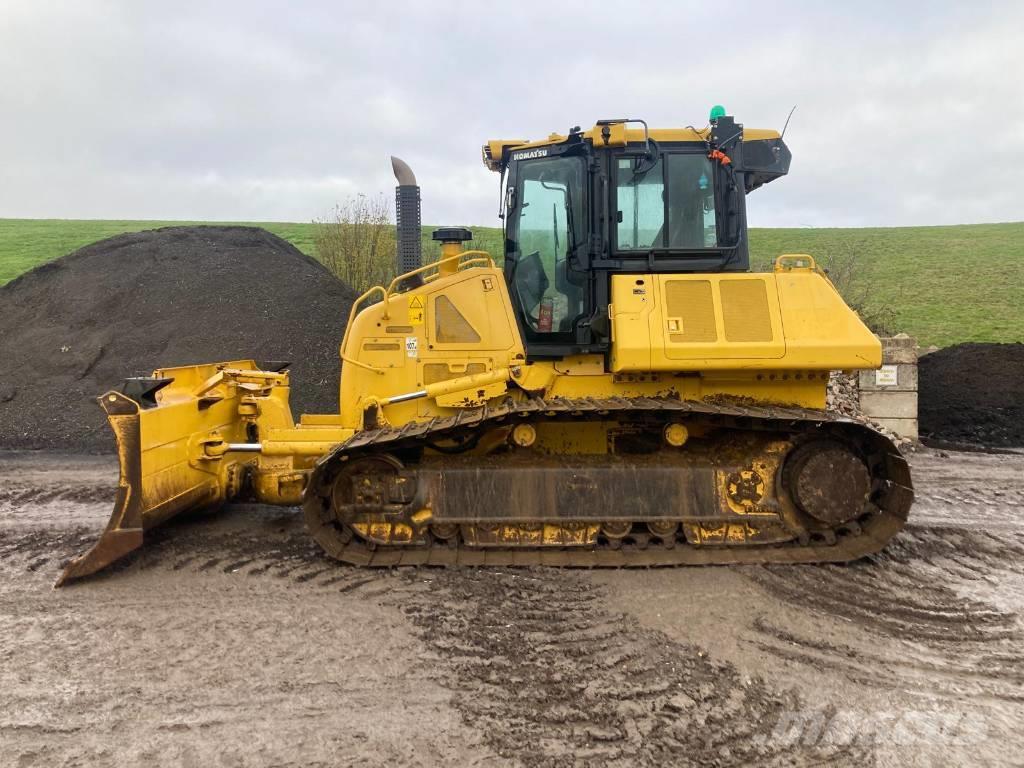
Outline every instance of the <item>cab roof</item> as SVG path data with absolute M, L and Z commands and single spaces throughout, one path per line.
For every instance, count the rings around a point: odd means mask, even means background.
M 711 127 L 697 129 L 692 127 L 678 128 L 652 128 L 646 132 L 641 128 L 631 127 L 621 121 L 601 121 L 592 128 L 581 132 L 582 138 L 599 148 L 621 146 L 632 143 L 643 143 L 646 136 L 660 143 L 707 142 L 711 134 Z M 569 136 L 552 132 L 547 138 L 539 140 L 515 139 L 502 139 L 488 140 L 482 149 L 484 163 L 491 171 L 499 171 L 507 164 L 510 152 L 555 145 L 567 141 Z M 743 142 L 772 140 L 781 138 L 781 134 L 773 129 L 743 128 Z

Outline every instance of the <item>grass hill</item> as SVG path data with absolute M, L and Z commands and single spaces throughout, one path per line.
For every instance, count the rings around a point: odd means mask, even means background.
M 915 335 L 921 344 L 944 346 L 965 341 L 1006 342 L 1024 341 L 1024 223 L 928 227 L 841 229 L 752 229 L 750 235 L 752 264 L 763 265 L 780 253 L 809 253 L 825 264 L 831 259 L 852 264 L 856 289 L 865 295 L 865 306 L 872 310 L 889 310 L 894 328 Z M 25 271 L 95 241 L 121 233 L 191 222 L 0 219 L 0 286 Z M 255 223 L 284 238 L 314 257 L 313 223 Z M 475 246 L 501 253 L 501 230 L 474 226 Z M 429 241 L 431 227 L 424 227 L 425 253 L 436 253 L 436 245 Z

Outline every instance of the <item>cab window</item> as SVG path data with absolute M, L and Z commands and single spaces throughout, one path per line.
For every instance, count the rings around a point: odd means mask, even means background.
M 616 185 L 618 208 L 618 249 L 623 250 L 647 250 L 653 247 L 663 247 L 665 213 L 663 160 L 659 158 L 652 166 L 642 158 L 619 158 L 617 162 Z
M 529 334 L 567 333 L 572 331 L 574 319 L 583 312 L 584 275 L 570 268 L 570 257 L 581 238 L 583 223 L 582 192 L 584 169 L 582 159 L 560 157 L 524 161 L 519 166 L 509 231 L 513 246 L 511 254 L 515 260 L 512 286 Z
M 711 161 L 701 153 L 669 153 L 653 162 L 647 157 L 621 157 L 616 160 L 615 173 L 617 250 L 647 252 L 653 249 L 693 250 L 718 246 L 713 167 Z

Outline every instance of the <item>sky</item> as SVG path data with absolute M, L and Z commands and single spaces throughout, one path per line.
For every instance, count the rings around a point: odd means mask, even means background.
M 422 187 L 424 223 L 497 226 L 498 178 L 481 164 L 479 147 L 487 138 L 540 138 L 610 117 L 642 118 L 655 127 L 705 125 L 710 106 L 719 103 L 747 127 L 781 128 L 792 106 L 797 105 L 785 137 L 794 155 L 790 175 L 754 192 L 747 203 L 752 226 L 900 226 L 1024 220 L 1024 44 L 1024 2 L 657 2 L 631 3 L 349 2 L 345 0 L 191 2 L 2 0 L 0 7 L 0 217 L 288 221 L 311 221 L 354 194 L 393 196 L 392 153 L 410 163 Z

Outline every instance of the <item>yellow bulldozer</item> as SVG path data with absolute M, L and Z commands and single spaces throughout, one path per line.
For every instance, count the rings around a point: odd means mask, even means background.
M 287 369 L 243 360 L 157 370 L 99 398 L 116 438 L 121 478 L 112 518 L 95 547 L 68 565 L 58 584 L 93 573 L 142 545 L 147 530 L 181 513 L 239 500 L 302 507 L 310 533 L 330 557 L 361 566 L 442 565 L 661 566 L 683 564 L 840 562 L 878 551 L 904 525 L 914 496 L 907 463 L 890 440 L 870 427 L 824 411 L 829 372 L 880 367 L 881 343 L 848 306 L 810 255 L 779 255 L 770 272 L 749 271 L 746 194 L 788 173 L 791 154 L 778 131 L 745 128 L 716 106 L 706 128 L 650 129 L 643 120 L 611 119 L 538 141 L 491 140 L 483 148 L 484 164 L 501 176 L 504 260 L 463 246 L 473 235 L 463 228 L 439 228 L 440 258 L 421 265 L 419 190 L 410 168 L 396 158 L 399 277 L 362 295 L 354 303 L 341 347 L 340 412 L 292 418 Z

